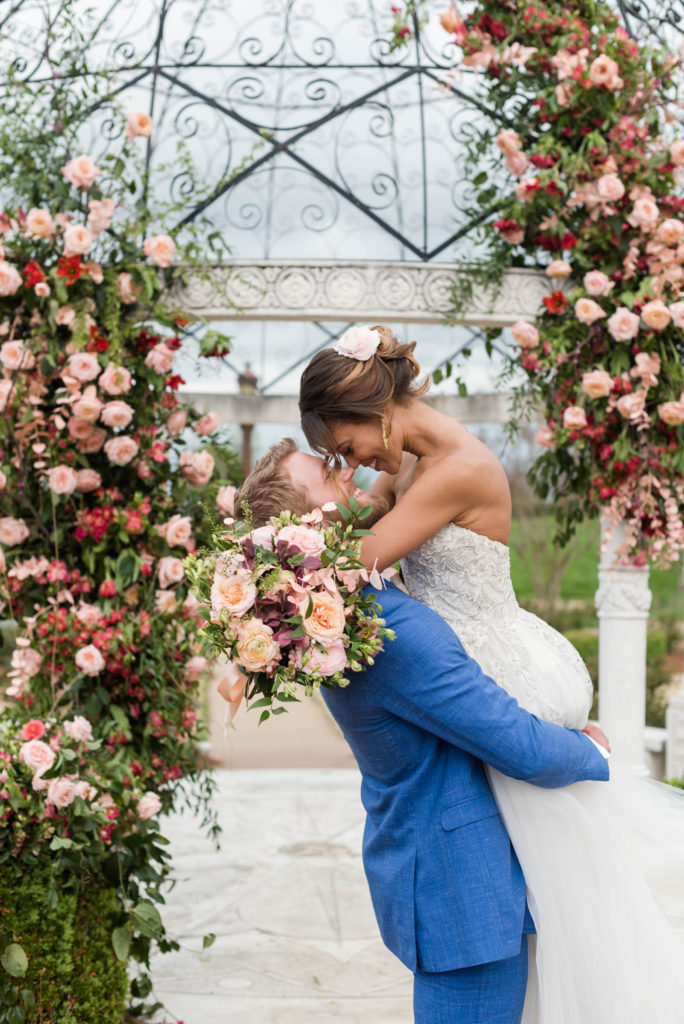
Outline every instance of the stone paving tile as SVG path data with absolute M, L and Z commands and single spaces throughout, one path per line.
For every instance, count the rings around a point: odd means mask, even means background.
M 333 1020 L 358 1024 L 411 1024 L 411 975 L 382 945 L 374 918 L 360 856 L 364 815 L 359 796 L 360 776 L 356 770 L 278 770 L 219 771 L 218 815 L 224 831 L 221 850 L 216 852 L 190 816 L 178 816 L 166 822 L 164 832 L 171 840 L 177 883 L 168 896 L 164 917 L 168 932 L 181 943 L 181 951 L 156 958 L 152 965 L 156 992 L 174 1018 L 188 1024 L 318 1024 Z M 216 932 L 216 943 L 202 951 L 202 935 Z

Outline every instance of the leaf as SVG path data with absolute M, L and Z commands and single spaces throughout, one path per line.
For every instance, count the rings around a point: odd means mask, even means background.
M 0 960 L 6 972 L 13 977 L 23 977 L 28 969 L 28 959 L 23 947 L 16 943 L 10 943 L 5 950 Z
M 144 935 L 152 938 L 157 936 L 163 932 L 163 926 L 159 912 L 156 906 L 149 901 L 141 901 L 131 910 L 131 921 L 140 932 Z
M 267 720 L 270 716 L 270 711 L 266 710 L 264 710 L 261 715 L 258 724 L 260 725 Z
M 126 963 L 129 958 L 132 935 L 132 931 L 129 925 L 115 928 L 112 933 L 112 945 L 116 956 L 119 961 Z
M 203 937 L 202 944 L 202 948 L 206 949 L 212 946 L 216 939 L 216 933 L 209 933 Z

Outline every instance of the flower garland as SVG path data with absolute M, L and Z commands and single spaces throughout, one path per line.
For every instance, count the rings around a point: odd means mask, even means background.
M 442 26 L 462 49 L 462 65 L 476 71 L 493 124 L 482 121 L 472 145 L 472 159 L 491 154 L 491 170 L 475 176 L 480 210 L 500 195 L 500 215 L 485 226 L 485 274 L 491 281 L 512 265 L 540 265 L 557 285 L 534 323 L 517 323 L 512 332 L 519 348 L 511 369 L 524 371 L 526 379 L 516 387 L 517 411 L 533 402 L 546 420 L 536 439 L 546 450 L 531 469 L 531 480 L 538 494 L 554 500 L 563 540 L 583 517 L 602 513 L 613 528 L 619 521 L 626 526 L 622 555 L 630 561 L 673 564 L 684 549 L 684 367 L 684 223 L 681 191 L 684 138 L 675 138 L 679 60 L 630 37 L 607 4 L 585 0 L 569 6 L 542 0 L 508 0 L 503 4 L 479 0 L 462 19 L 453 5 L 441 15 Z M 497 186 L 503 158 L 511 190 Z

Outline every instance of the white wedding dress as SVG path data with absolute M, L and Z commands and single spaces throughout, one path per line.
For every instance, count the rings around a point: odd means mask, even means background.
M 621 777 L 612 765 L 610 783 L 582 782 L 563 789 L 547 790 L 504 776 L 488 767 L 489 780 L 527 881 L 528 900 L 536 928 L 523 1024 L 684 1024 L 684 802 L 668 788 L 630 774 Z M 508 547 L 451 523 L 401 562 L 405 583 L 411 595 L 440 614 L 455 630 L 467 651 L 491 677 L 528 710 L 545 720 L 574 728 L 584 727 L 592 701 L 592 684 L 582 660 L 568 641 L 544 622 L 519 607 L 511 585 Z

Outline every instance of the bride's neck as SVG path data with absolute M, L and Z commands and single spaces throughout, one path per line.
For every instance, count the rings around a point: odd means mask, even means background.
M 436 454 L 452 446 L 452 433 L 454 424 L 452 420 L 415 398 L 408 405 L 396 408 L 395 417 L 399 420 L 394 426 L 400 429 L 403 439 L 402 449 L 420 458 Z

